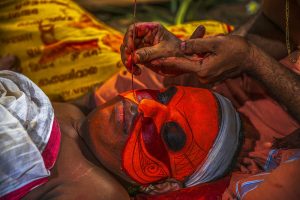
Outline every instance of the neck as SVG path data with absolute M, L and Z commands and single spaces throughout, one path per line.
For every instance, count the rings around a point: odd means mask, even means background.
M 81 121 L 80 121 L 76 127 L 76 133 L 78 134 L 78 138 L 77 139 L 79 147 L 82 152 L 82 153 L 86 159 L 95 165 L 102 168 L 103 166 L 101 163 L 96 157 L 93 153 L 92 149 L 90 148 L 89 144 L 86 140 L 87 130 L 88 132 L 87 123 L 87 119 L 85 118 Z

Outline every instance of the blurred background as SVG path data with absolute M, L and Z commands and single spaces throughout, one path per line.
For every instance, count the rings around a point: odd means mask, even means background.
M 252 15 L 256 13 L 260 8 L 261 0 L 137 0 L 137 21 L 158 21 L 165 25 L 170 25 L 199 20 L 216 20 L 230 24 L 230 25 L 237 26 L 243 22 Z M 108 24 L 120 31 L 124 32 L 128 26 L 133 22 L 133 16 L 134 0 L 77 0 L 78 3 L 86 9 L 94 14 L 98 18 Z

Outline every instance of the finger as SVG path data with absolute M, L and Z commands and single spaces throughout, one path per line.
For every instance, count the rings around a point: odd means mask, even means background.
M 257 164 L 254 160 L 255 159 L 247 158 L 247 157 L 243 159 L 243 163 L 244 163 L 246 164 L 249 171 L 253 174 L 255 174 L 259 172 L 260 170 L 260 169 Z
M 161 45 L 157 44 L 159 45 L 157 45 L 146 47 L 141 48 L 136 50 L 134 54 L 134 62 L 137 63 L 146 63 L 150 62 L 155 59 L 158 59 L 167 55 L 166 53 L 167 53 L 161 46 Z
M 134 48 L 133 35 L 134 28 L 133 25 L 130 25 L 128 29 L 127 30 L 127 31 L 124 36 L 123 41 L 124 46 L 130 51 L 133 51 Z
M 250 173 L 250 172 L 245 166 L 241 165 L 240 166 L 240 171 L 244 173 Z
M 186 54 L 196 54 L 211 53 L 215 53 L 216 45 L 216 39 L 214 38 L 207 38 L 205 39 L 193 39 L 187 40 L 181 43 L 181 51 L 185 53 Z
M 139 75 L 141 74 L 141 70 L 139 66 L 134 63 L 132 59 L 132 56 L 130 55 L 125 62 L 127 64 L 124 64 L 127 70 L 131 73 L 135 75 Z
M 134 23 L 136 24 L 131 24 L 127 30 L 123 39 L 123 43 L 125 46 L 130 52 L 134 50 L 136 46 L 138 46 L 141 40 L 139 37 L 142 37 L 146 35 L 149 31 L 148 26 L 145 25 L 145 23 Z
M 191 36 L 190 39 L 203 38 L 205 34 L 206 30 L 204 26 L 203 25 L 199 25 L 201 26 L 198 26 Z
M 143 37 L 148 34 L 149 31 L 157 31 L 158 27 L 162 26 L 158 23 L 154 22 L 141 22 L 139 23 L 135 23 L 134 25 L 136 29 L 136 36 L 139 37 Z
M 121 54 L 121 58 L 122 62 L 127 69 L 128 71 L 132 73 L 133 71 L 137 71 L 131 66 L 135 63 L 133 63 L 131 58 L 131 54 L 127 54 L 126 51 L 126 47 L 122 44 L 120 48 Z
M 157 32 L 157 30 L 155 31 L 154 29 L 153 31 L 149 31 L 143 38 L 143 40 L 142 38 L 143 43 L 151 45 L 155 45 L 154 43 L 154 39 Z
M 199 62 L 195 61 L 192 61 L 182 57 L 166 57 L 168 58 L 163 58 L 155 60 L 154 60 L 149 64 L 151 65 L 146 66 L 151 68 L 152 70 L 161 74 L 168 75 L 177 75 L 181 74 L 195 71 L 199 66 Z
M 141 73 L 141 69 L 138 65 L 134 64 L 133 67 L 133 69 L 131 73 L 132 73 L 136 76 L 140 75 Z
M 150 22 L 152 23 L 146 22 L 142 23 L 137 23 L 133 25 L 133 29 L 135 30 L 133 35 L 134 39 L 134 45 L 135 49 L 140 48 L 151 45 L 151 46 L 154 45 L 154 39 L 156 36 L 158 32 L 159 27 L 161 27 L 162 26 L 158 23 L 156 23 Z
M 127 58 L 125 48 L 126 47 L 122 44 L 120 47 L 121 57 L 121 59 L 124 65 L 126 66 L 127 65 L 126 61 L 127 63 Z

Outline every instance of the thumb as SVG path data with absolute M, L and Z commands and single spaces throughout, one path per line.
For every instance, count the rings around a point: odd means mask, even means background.
M 190 39 L 192 39 L 203 38 L 205 34 L 206 30 L 204 26 L 203 25 L 199 25 L 195 30 L 191 36 Z
M 207 38 L 203 39 L 192 39 L 182 42 L 180 47 L 182 52 L 186 54 L 197 54 L 210 53 L 214 52 L 215 46 L 215 42 L 213 38 Z

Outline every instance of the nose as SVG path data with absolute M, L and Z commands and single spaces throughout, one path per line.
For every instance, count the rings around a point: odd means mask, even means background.
M 169 111 L 168 107 L 154 100 L 147 99 L 143 99 L 140 103 L 138 109 L 140 113 L 143 113 L 143 116 L 146 117 L 150 117 L 150 118 L 159 120 L 161 122 L 165 121 L 168 117 L 169 113 Z

